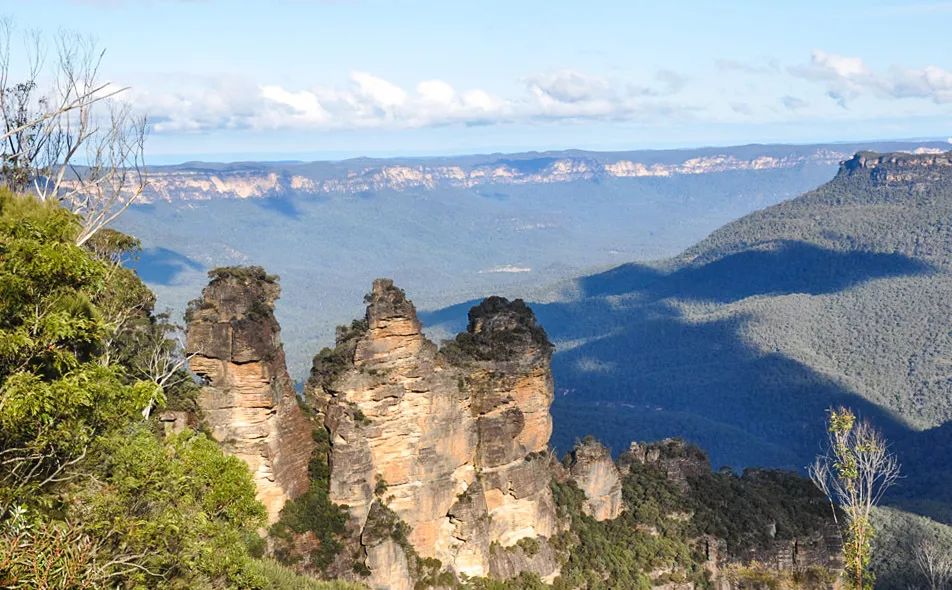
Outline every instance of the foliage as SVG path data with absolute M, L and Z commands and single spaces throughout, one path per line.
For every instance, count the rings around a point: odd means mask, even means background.
M 564 483 L 553 482 L 552 491 L 560 513 L 570 519 L 571 529 L 556 536 L 552 541 L 564 558 L 560 577 L 554 582 L 554 588 L 561 589 L 577 588 L 606 590 L 610 589 L 651 588 L 653 582 L 647 574 L 656 569 L 669 567 L 681 574 L 684 579 L 703 583 L 704 577 L 688 538 L 684 524 L 675 519 L 667 519 L 663 516 L 644 521 L 639 520 L 639 512 L 633 503 L 644 497 L 644 490 L 663 489 L 672 495 L 660 501 L 665 505 L 677 491 L 664 482 L 664 475 L 658 471 L 642 470 L 625 478 L 623 493 L 628 510 L 615 520 L 598 522 L 583 512 L 584 493 L 571 481 Z M 646 511 L 652 515 L 660 515 L 663 510 L 662 504 Z M 662 528 L 661 534 L 650 528 L 660 524 Z M 680 506 L 685 505 L 682 497 Z
M 845 577 L 851 589 L 858 590 L 872 589 L 874 574 L 870 567 L 872 556 L 872 541 L 875 532 L 872 523 L 872 513 L 887 489 L 893 485 L 899 476 L 899 463 L 880 433 L 867 422 L 858 420 L 852 410 L 843 407 L 830 410 L 828 421 L 828 448 L 825 454 L 818 457 L 810 469 L 811 479 L 828 498 L 834 510 L 842 513 L 841 526 L 844 542 Z
M 872 560 L 871 567 L 875 574 L 877 588 L 929 588 L 930 582 L 921 569 L 915 566 L 917 550 L 923 541 L 945 549 L 946 555 L 952 555 L 952 527 L 934 521 L 927 518 L 892 508 L 877 508 L 872 515 L 872 521 L 876 534 L 872 541 Z
M 72 507 L 71 513 L 94 538 L 108 540 L 115 550 L 134 554 L 139 567 L 124 577 L 125 583 L 152 588 L 214 587 L 226 584 L 238 587 L 253 587 L 256 578 L 248 570 L 249 556 L 244 539 L 264 523 L 264 508 L 255 498 L 255 490 L 245 464 L 237 458 L 224 455 L 216 443 L 203 435 L 188 431 L 160 440 L 143 424 L 102 438 L 95 449 L 95 479 L 90 483 L 76 486 L 66 496 Z
M 695 512 L 693 521 L 699 533 L 710 535 L 726 540 L 728 551 L 738 555 L 753 547 L 767 543 L 772 539 L 785 540 L 808 537 L 812 533 L 822 530 L 829 522 L 829 503 L 810 481 L 793 473 L 764 470 L 746 470 L 741 478 L 730 472 L 712 473 L 691 479 L 690 495 Z
M 343 548 L 342 538 L 347 522 L 346 508 L 335 504 L 330 500 L 329 491 L 330 471 L 328 461 L 330 443 L 327 431 L 320 427 L 312 431 L 316 446 L 309 464 L 310 486 L 306 493 L 286 503 L 280 514 L 278 522 L 271 526 L 270 533 L 275 544 L 274 553 L 278 560 L 286 564 L 298 565 L 319 573 L 326 570 Z M 304 555 L 295 542 L 296 538 L 303 535 L 310 537 L 314 543 Z
M 363 586 L 341 581 L 321 581 L 305 575 L 298 574 L 292 569 L 272 559 L 265 558 L 252 561 L 250 569 L 261 581 L 255 590 L 360 590 Z
M 0 510 L 0 580 L 8 588 L 258 588 L 263 579 L 250 569 L 249 541 L 265 516 L 246 466 L 240 460 L 225 456 L 215 442 L 189 430 L 169 438 L 158 438 L 143 411 L 164 402 L 163 385 L 171 385 L 147 370 L 144 358 L 149 346 L 172 357 L 179 352 L 168 334 L 168 319 L 152 315 L 153 296 L 135 274 L 119 266 L 123 256 L 136 247 L 136 240 L 114 232 L 99 232 L 82 248 L 73 244 L 78 227 L 76 217 L 52 205 L 0 191 Z
M 104 266 L 71 241 L 78 230 L 75 217 L 54 205 L 42 204 L 29 197 L 22 197 L 0 190 L 0 385 L 12 374 L 27 372 L 52 380 L 84 363 L 92 361 L 97 353 L 102 333 L 101 317 L 90 301 L 90 294 L 101 289 L 105 275 Z
M 106 348 L 104 340 L 108 316 L 93 303 L 96 295 L 111 287 L 108 265 L 72 243 L 77 227 L 75 217 L 58 207 L 0 191 L 0 450 L 4 459 L 0 468 L 0 519 L 13 503 L 43 501 L 38 492 L 65 477 L 63 470 L 84 455 L 94 438 L 117 424 L 129 423 L 152 399 L 161 400 L 161 393 L 154 383 L 130 379 L 125 367 L 102 361 Z
M 335 379 L 345 371 L 353 366 L 353 358 L 357 342 L 369 329 L 369 325 L 366 319 L 362 320 L 353 320 L 349 326 L 345 325 L 337 326 L 336 331 L 335 345 L 333 348 L 325 347 L 313 358 L 311 371 L 308 383 L 309 387 L 323 389 L 331 386 Z
M 90 590 L 107 587 L 117 570 L 121 571 L 122 564 L 102 565 L 97 558 L 101 547 L 86 533 L 67 523 L 28 522 L 23 511 L 18 510 L 0 529 L 0 587 L 15 589 L 49 589 Z
M 276 283 L 279 279 L 278 275 L 269 274 L 261 266 L 230 266 L 226 267 L 218 267 L 213 269 L 208 272 L 208 277 L 213 281 L 218 281 L 232 279 L 244 282 L 254 281 L 255 282 Z

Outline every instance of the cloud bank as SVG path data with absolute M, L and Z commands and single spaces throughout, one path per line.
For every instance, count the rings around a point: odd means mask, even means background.
M 156 133 L 202 132 L 211 130 L 406 129 L 460 125 L 467 126 L 569 121 L 621 121 L 641 123 L 663 123 L 672 119 L 722 121 L 788 120 L 827 116 L 836 111 L 835 104 L 823 107 L 822 93 L 846 110 L 862 97 L 886 102 L 880 108 L 889 113 L 891 101 L 913 99 L 932 103 L 941 111 L 952 102 L 952 72 L 933 65 L 917 68 L 894 66 L 876 71 L 860 58 L 816 50 L 807 63 L 783 68 L 773 60 L 750 64 L 720 59 L 713 63 L 718 80 L 690 80 L 668 69 L 659 71 L 646 81 L 603 77 L 572 69 L 556 70 L 524 77 L 505 96 L 479 88 L 459 88 L 444 79 L 426 79 L 404 86 L 370 72 L 352 71 L 345 83 L 334 86 L 291 87 L 232 78 L 165 77 L 162 82 L 131 93 L 129 98 L 150 115 Z M 766 76 L 782 93 L 749 92 L 749 88 L 763 88 Z M 867 105 L 867 116 L 878 107 Z
M 375 128 L 414 128 L 450 125 L 483 125 L 550 120 L 628 120 L 677 109 L 671 98 L 683 87 L 684 80 L 674 72 L 659 71 L 650 86 L 629 85 L 572 70 L 562 70 L 528 77 L 522 81 L 522 92 L 503 98 L 480 88 L 460 89 L 441 79 L 422 80 L 409 89 L 368 72 L 353 71 L 345 85 L 337 87 L 288 88 L 273 84 L 255 85 L 246 81 L 205 78 L 173 81 L 159 92 L 141 88 L 128 97 L 151 116 L 155 132 L 187 132 L 217 129 L 245 129 L 268 130 L 288 128 L 344 129 Z
M 812 53 L 810 64 L 789 69 L 794 76 L 825 84 L 828 96 L 845 109 L 851 101 L 863 96 L 872 96 L 883 99 L 899 99 L 912 98 L 925 99 L 940 105 L 952 103 L 952 72 L 930 64 L 922 68 L 913 68 L 894 66 L 882 72 L 873 71 L 861 58 L 844 56 L 817 50 Z

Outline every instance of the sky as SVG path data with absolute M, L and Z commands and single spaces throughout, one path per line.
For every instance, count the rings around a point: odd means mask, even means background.
M 34 28 L 52 40 L 59 30 L 70 30 L 92 37 L 106 52 L 99 75 L 113 85 L 131 87 L 121 98 L 148 115 L 151 125 L 147 155 L 153 164 L 192 160 L 335 159 L 360 156 L 413 156 L 577 148 L 609 150 L 765 143 L 802 143 L 880 139 L 947 138 L 952 131 L 952 1 L 720 2 L 421 0 L 0 0 L 0 12 L 21 32 Z M 22 42 L 13 38 L 12 62 L 23 61 Z

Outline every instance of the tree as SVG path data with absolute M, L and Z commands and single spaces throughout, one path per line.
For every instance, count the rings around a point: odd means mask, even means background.
M 899 476 L 900 466 L 895 455 L 888 450 L 888 445 L 880 433 L 866 421 L 858 420 L 852 410 L 841 408 L 830 410 L 828 424 L 828 447 L 826 453 L 819 456 L 809 470 L 811 479 L 830 500 L 836 521 L 840 525 L 844 539 L 844 553 L 848 587 L 857 590 L 872 589 L 873 575 L 869 568 L 871 557 L 871 542 L 874 532 L 870 518 L 873 509 L 880 501 L 883 495 Z
M 28 196 L 17 197 L 0 188 L 0 520 L 15 505 L 37 500 L 44 489 L 67 480 L 72 467 L 84 458 L 94 437 L 118 424 L 124 424 L 138 416 L 151 399 L 161 395 L 161 391 L 152 381 L 130 379 L 124 367 L 99 363 L 105 329 L 102 312 L 93 304 L 91 295 L 101 289 L 106 276 L 106 266 L 73 242 L 78 226 L 75 217 L 54 203 L 42 203 Z
M 11 45 L 13 27 L 9 21 L 0 21 L 0 155 L 2 159 L 0 182 L 15 192 L 29 190 L 41 199 L 57 201 L 81 218 L 81 229 L 74 240 L 80 246 L 115 219 L 140 197 L 146 186 L 144 171 L 144 145 L 146 134 L 146 117 L 135 115 L 129 105 L 111 99 L 126 90 L 101 81 L 99 71 L 104 53 L 90 40 L 71 33 L 61 33 L 55 42 L 56 58 L 50 67 L 45 60 L 41 36 L 35 32 L 26 34 L 21 79 L 14 81 Z M 53 81 L 44 93 L 40 81 L 47 78 Z
M 946 546 L 936 539 L 923 535 L 915 541 L 912 550 L 913 556 L 916 565 L 926 580 L 929 590 L 943 590 L 950 587 L 952 580 L 952 547 Z

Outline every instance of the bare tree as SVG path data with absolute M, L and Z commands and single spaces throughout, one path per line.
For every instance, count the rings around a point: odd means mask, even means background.
M 3 126 L 0 132 L 3 166 L 0 176 L 2 183 L 15 191 L 31 190 L 40 200 L 55 200 L 79 216 L 82 226 L 75 242 L 80 245 L 86 243 L 94 234 L 114 220 L 140 197 L 146 186 L 144 167 L 145 117 L 135 115 L 128 104 L 117 102 L 111 99 L 124 90 L 100 81 L 100 67 L 104 53 L 89 39 L 70 33 L 60 33 L 56 40 L 54 66 L 47 67 L 41 35 L 26 33 L 20 79 L 14 83 L 12 42 L 13 28 L 9 21 L 0 21 L 0 114 Z M 44 92 L 40 87 L 45 78 L 49 78 L 49 89 Z
M 913 544 L 912 553 L 916 565 L 926 580 L 929 590 L 947 590 L 952 582 L 952 547 L 945 544 L 934 538 L 923 535 Z
M 889 451 L 887 443 L 880 433 L 866 421 L 858 421 L 852 411 L 846 408 L 830 410 L 828 425 L 828 447 L 826 453 L 819 456 L 809 470 L 811 479 L 828 498 L 833 506 L 834 517 L 841 528 L 844 538 L 844 551 L 849 587 L 858 590 L 872 588 L 872 574 L 869 570 L 873 532 L 871 513 L 886 491 L 899 478 L 900 466 L 895 455 Z
M 181 326 L 168 322 L 168 313 L 159 316 L 151 337 L 145 343 L 143 361 L 137 369 L 141 376 L 155 383 L 163 392 L 171 388 L 180 385 L 191 378 L 190 374 L 183 370 L 187 362 L 198 353 L 184 354 L 184 330 Z M 148 419 L 158 400 L 153 397 L 142 411 L 143 418 Z

